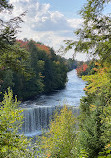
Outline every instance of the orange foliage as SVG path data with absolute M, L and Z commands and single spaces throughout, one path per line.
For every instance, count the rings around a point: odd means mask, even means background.
M 39 49 L 43 50 L 49 55 L 50 55 L 50 51 L 49 47 L 45 46 L 46 45 L 37 44 L 36 45 Z
M 87 91 L 87 88 L 82 89 L 85 91 Z
M 76 69 L 78 75 L 80 75 L 86 71 L 88 67 L 88 65 L 86 64 L 84 64 L 82 65 L 77 68 Z
M 28 48 L 28 40 L 27 42 L 20 40 L 16 40 L 16 41 L 22 49 L 23 48 L 29 49 Z
M 49 47 L 42 44 L 43 45 L 39 44 L 35 44 L 37 47 L 38 48 L 41 50 L 43 50 L 48 54 L 46 55 L 50 55 L 50 48 Z M 24 42 L 26 41 L 18 40 L 16 40 L 16 41 L 19 45 L 21 48 L 26 48 L 28 51 L 28 41 Z
M 97 68 L 93 68 L 94 71 L 98 71 L 98 69 Z
M 47 154 L 47 158 L 50 158 L 51 154 Z

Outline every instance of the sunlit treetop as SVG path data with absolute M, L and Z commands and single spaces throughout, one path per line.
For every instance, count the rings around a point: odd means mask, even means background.
M 50 53 L 50 48 L 47 46 L 41 43 L 36 42 L 38 43 L 36 43 L 34 40 L 33 42 L 37 47 L 39 49 L 45 51 L 47 55 L 50 55 L 51 51 Z M 21 48 L 26 48 L 28 51 L 29 46 L 28 48 L 28 42 L 30 41 L 17 40 L 15 41 L 18 43 Z

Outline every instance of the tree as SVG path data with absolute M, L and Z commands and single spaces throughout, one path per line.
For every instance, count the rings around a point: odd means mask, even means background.
M 80 151 L 83 151 L 82 150 L 86 152 L 88 157 L 91 158 L 96 158 L 100 155 L 105 157 L 110 156 L 111 139 L 110 134 L 111 129 L 110 122 L 111 124 L 110 118 L 110 114 L 109 114 L 111 103 L 111 66 L 110 68 L 111 57 L 111 14 L 107 15 L 103 13 L 103 9 L 104 9 L 106 4 L 107 4 L 111 1 L 109 0 L 87 0 L 87 4 L 85 5 L 84 6 L 80 13 L 83 19 L 83 26 L 75 32 L 78 37 L 78 41 L 67 41 L 68 47 L 65 49 L 69 49 L 75 46 L 75 51 L 78 52 L 86 52 L 93 55 L 94 56 L 98 56 L 99 58 L 99 64 L 98 68 L 93 68 L 94 72 L 92 71 L 93 74 L 89 76 L 83 78 L 87 81 L 87 85 L 85 89 L 86 91 L 86 96 L 81 100 L 80 109 L 80 136 L 81 134 L 80 141 L 81 147 Z M 106 121 L 108 118 L 108 122 Z
M 111 126 L 111 118 L 110 114 L 111 110 L 110 105 L 111 107 L 111 76 L 111 67 L 107 68 L 108 67 L 100 68 L 96 69 L 97 72 L 95 74 L 88 76 L 81 77 L 87 81 L 87 85 L 85 89 L 86 93 L 86 96 L 81 100 L 80 109 L 81 113 L 80 118 L 80 136 L 81 136 L 80 140 L 82 149 L 86 149 L 84 150 L 88 153 L 88 157 L 98 157 L 99 155 L 104 156 L 108 156 L 108 154 L 110 158 L 111 144 L 111 132 L 110 134 Z
M 65 49 L 69 49 L 75 46 L 75 51 L 80 52 L 85 52 L 93 54 L 94 56 L 97 55 L 101 58 L 102 61 L 107 60 L 109 63 L 111 60 L 111 51 L 110 53 L 111 47 L 111 35 L 110 37 L 111 31 L 111 19 L 110 14 L 108 15 L 103 14 L 102 12 L 106 3 L 110 2 L 110 0 L 88 0 L 87 4 L 84 6 L 80 13 L 84 21 L 83 23 L 83 27 L 77 30 L 75 33 L 79 38 L 79 40 L 77 41 L 71 42 L 73 41 L 67 41 L 68 47 Z
M 15 72 L 21 74 L 29 75 L 29 73 L 26 68 L 26 66 L 24 63 L 24 61 L 28 59 L 29 55 L 29 53 L 25 50 L 22 48 L 21 48 L 16 44 L 15 43 L 16 39 L 16 35 L 20 27 L 20 23 L 23 22 L 22 17 L 26 14 L 24 13 L 23 13 L 17 17 L 15 17 L 9 20 L 10 21 L 5 21 L 1 19 L 0 20 L 0 91 L 4 92 L 8 87 L 9 85 L 12 89 L 14 85 L 13 80 L 13 76 Z M 1 0 L 0 3 L 0 12 L 2 12 L 5 10 L 9 12 L 11 12 L 13 8 L 13 6 L 6 0 Z
M 80 123 L 81 127 L 80 134 L 80 139 L 81 149 L 86 149 L 84 150 L 88 153 L 88 157 L 90 158 L 94 158 L 98 157 L 99 153 L 103 151 L 104 149 L 105 144 L 107 141 L 103 139 L 103 135 L 105 134 L 105 129 L 103 124 L 101 120 L 102 111 L 102 107 L 101 106 L 102 102 L 99 99 L 94 102 L 93 100 L 93 104 L 95 105 L 90 105 L 89 108 L 89 115 L 86 111 L 84 114 L 85 115 L 80 116 L 82 120 Z M 84 105 L 85 107 L 85 104 Z
M 42 92 L 47 93 L 64 87 L 67 80 L 67 69 L 66 64 L 64 59 L 59 56 L 56 55 L 53 49 L 51 49 L 48 47 L 42 44 L 41 45 L 36 42 L 32 40 L 28 41 L 17 40 L 16 42 L 19 49 L 27 53 L 28 53 L 28 58 L 25 60 L 21 58 L 20 57 L 21 61 L 19 62 L 17 58 L 15 62 L 14 62 L 16 55 L 18 59 L 19 57 L 20 56 L 14 53 L 16 52 L 11 52 L 12 56 L 9 53 L 10 57 L 9 59 L 10 61 L 8 64 L 6 59 L 7 58 L 1 59 L 3 60 L 2 67 L 0 73 L 1 90 L 2 92 L 6 90 L 8 86 L 13 90 L 14 94 L 16 94 L 20 100 L 25 100 L 33 98 L 39 94 L 44 93 Z M 19 66 L 15 68 L 15 64 Z M 4 66 L 3 68 L 3 64 L 4 62 Z M 26 53 L 22 54 L 25 55 L 25 54 Z
M 0 69 L 2 69 L 2 67 L 6 68 L 10 68 L 15 70 L 18 71 L 18 69 L 21 69 L 25 67 L 22 64 L 22 60 L 26 60 L 28 55 L 28 54 L 24 49 L 20 49 L 17 45 L 13 45 L 16 39 L 16 35 L 18 31 L 19 25 L 22 21 L 23 22 L 22 18 L 25 14 L 25 12 L 23 13 L 17 17 L 15 17 L 13 18 L 8 21 L 2 21 L 4 20 L 0 19 Z M 13 8 L 14 7 L 10 4 L 9 4 L 7 0 L 1 0 L 0 3 L 0 12 L 4 11 L 2 10 L 7 10 L 11 12 L 11 11 Z
M 76 142 L 75 135 L 76 137 L 75 130 L 75 120 L 74 115 L 73 115 L 71 110 L 67 110 L 69 109 L 65 106 L 63 109 L 61 109 L 60 113 L 55 113 L 54 118 L 50 124 L 49 131 L 46 135 L 42 137 L 42 148 L 44 151 L 44 153 L 45 157 L 49 157 L 54 158 L 58 157 L 59 158 L 64 158 L 66 157 L 71 158 L 75 157 L 76 153 L 75 152 L 76 147 L 75 146 Z
M 26 158 L 24 157 L 34 158 L 35 152 L 31 146 L 32 145 L 30 141 L 25 137 L 23 135 L 17 134 L 19 129 L 20 129 L 22 122 L 21 122 L 23 118 L 22 112 L 23 111 L 19 109 L 18 106 L 20 104 L 17 100 L 17 98 L 13 99 L 13 95 L 11 90 L 9 89 L 8 88 L 8 92 L 5 92 L 3 101 L 1 102 L 0 103 L 0 157 L 2 158 L 6 157 L 11 158 Z
M 5 9 L 9 9 L 9 10 L 13 8 L 13 7 L 10 3 L 9 5 L 7 0 L 1 0 L 0 3 L 0 12 L 4 10 Z

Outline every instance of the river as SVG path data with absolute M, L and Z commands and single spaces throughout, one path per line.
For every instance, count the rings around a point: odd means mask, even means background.
M 56 91 L 49 95 L 43 95 L 32 101 L 27 101 L 23 103 L 21 105 L 24 110 L 24 121 L 21 132 L 25 134 L 24 135 L 28 136 L 32 136 L 41 134 L 42 130 L 43 129 L 47 129 L 48 125 L 49 125 L 50 119 L 53 114 L 53 113 L 57 107 L 60 108 L 64 105 L 67 105 L 73 107 L 77 112 L 78 106 L 79 106 L 81 97 L 85 95 L 83 88 L 85 87 L 85 83 L 82 79 L 77 76 L 76 71 L 77 70 L 73 70 L 67 73 L 68 81 L 66 84 L 66 87 L 62 90 L 60 90 Z

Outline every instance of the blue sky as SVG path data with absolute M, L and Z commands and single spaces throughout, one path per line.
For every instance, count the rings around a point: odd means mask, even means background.
M 39 0 L 40 3 L 49 3 L 51 6 L 50 10 L 53 11 L 57 11 L 57 10 L 62 13 L 68 18 L 72 18 L 70 17 L 74 18 L 73 17 L 77 18 L 79 16 L 78 13 L 82 6 L 82 4 L 83 6 L 85 2 L 86 4 L 86 0 Z
M 24 19 L 24 23 L 21 26 L 21 33 L 19 33 L 17 38 L 21 39 L 25 38 L 32 39 L 36 41 L 39 41 L 54 48 L 56 52 L 61 46 L 62 45 L 64 45 L 64 40 L 75 40 L 76 38 L 73 32 L 82 25 L 82 20 L 79 14 L 78 15 L 79 11 L 86 2 L 86 0 L 9 0 L 9 1 L 14 7 L 14 9 L 12 15 L 10 15 L 14 17 L 19 15 L 23 12 L 27 10 L 27 14 L 26 15 L 23 19 Z M 85 60 L 87 55 L 78 53 L 76 57 L 76 59 L 81 60 Z M 74 50 L 71 50 L 64 56 L 68 58 L 73 56 Z M 8 19 L 10 14 L 6 15 L 8 14 L 3 15 L 1 14 L 0 16 L 4 19 Z M 111 8 L 111 4 L 110 6 L 107 10 Z

